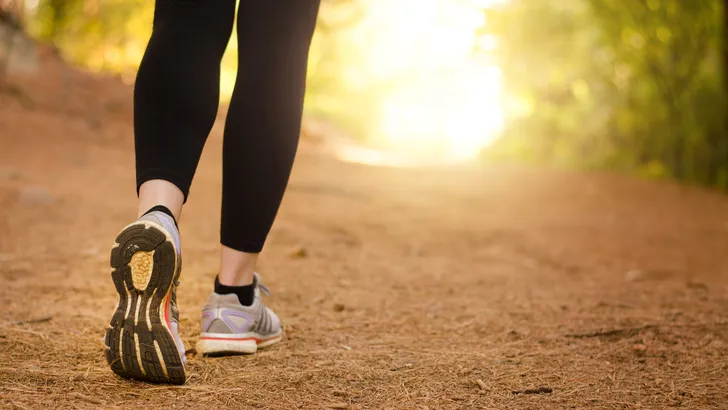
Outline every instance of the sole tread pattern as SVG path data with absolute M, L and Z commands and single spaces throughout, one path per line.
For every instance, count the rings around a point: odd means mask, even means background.
M 164 308 L 165 300 L 175 279 L 177 258 L 173 244 L 167 240 L 166 235 L 155 227 L 139 222 L 124 229 L 116 238 L 117 245 L 111 251 L 110 264 L 113 270 L 111 276 L 119 296 L 119 303 L 113 315 L 105 337 L 107 361 L 114 372 L 121 377 L 157 383 L 183 384 L 185 380 L 185 370 L 173 336 L 161 318 L 160 313 Z M 144 290 L 136 289 L 130 263 L 136 252 L 153 252 L 152 271 Z

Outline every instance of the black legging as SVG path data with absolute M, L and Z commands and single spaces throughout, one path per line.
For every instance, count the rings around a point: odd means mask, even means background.
M 223 150 L 223 183 L 221 233 L 221 244 L 245 252 L 260 252 L 276 215 L 287 184 L 297 147 L 302 115 L 308 54 L 318 11 L 320 0 L 241 0 L 238 13 L 239 71 L 225 127 Z M 156 0 L 153 32 L 139 69 L 134 96 L 134 115 L 137 187 L 148 180 L 161 179 L 172 182 L 183 191 L 186 201 L 204 144 L 215 120 L 218 108 L 221 59 L 232 32 L 236 0 Z

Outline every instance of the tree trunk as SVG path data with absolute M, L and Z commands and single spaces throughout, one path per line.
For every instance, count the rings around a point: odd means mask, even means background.
M 728 190 L 728 0 L 723 0 L 722 27 L 723 32 L 722 39 L 722 70 L 723 76 L 722 80 L 724 92 L 723 102 L 724 106 L 723 133 L 719 140 L 715 162 L 718 162 L 718 171 L 716 176 L 717 182 L 723 190 Z
M 728 100 L 728 0 L 723 0 L 723 22 L 722 26 L 723 32 L 722 46 L 723 66 L 723 85 L 726 99 Z M 726 127 L 728 132 L 728 104 L 726 104 Z M 725 136 L 728 138 L 728 135 Z
M 722 41 L 723 81 L 723 85 L 725 93 L 726 98 L 728 99 L 728 0 L 723 0 L 723 15 L 722 24 L 723 36 Z M 728 103 L 725 108 L 728 110 Z M 728 116 L 726 118 L 728 121 Z

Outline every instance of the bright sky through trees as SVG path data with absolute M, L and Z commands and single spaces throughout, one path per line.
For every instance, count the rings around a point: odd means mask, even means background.
M 483 54 L 476 52 L 477 33 L 486 22 L 481 5 L 472 2 L 445 0 L 372 0 L 367 3 L 367 12 L 354 31 L 352 46 L 362 55 L 345 69 L 350 81 L 360 83 L 364 88 L 371 81 L 394 79 L 383 93 L 377 126 L 372 128 L 370 139 L 378 145 L 399 151 L 445 160 L 460 160 L 475 158 L 485 146 L 496 138 L 503 125 L 503 115 L 500 105 L 500 70 Z

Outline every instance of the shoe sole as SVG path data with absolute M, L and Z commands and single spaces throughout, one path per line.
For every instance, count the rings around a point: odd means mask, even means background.
M 218 356 L 241 355 L 254 354 L 258 350 L 272 345 L 278 342 L 283 338 L 281 334 L 270 336 L 263 336 L 253 332 L 239 335 L 207 333 L 202 333 L 195 349 L 204 356 Z
M 105 336 L 107 362 L 113 371 L 121 377 L 157 383 L 185 384 L 185 371 L 183 362 L 165 316 L 177 268 L 177 256 L 173 243 L 163 227 L 148 221 L 138 221 L 124 228 L 116 239 L 116 244 L 111 251 L 110 264 L 113 269 L 111 276 L 118 293 L 119 301 Z

